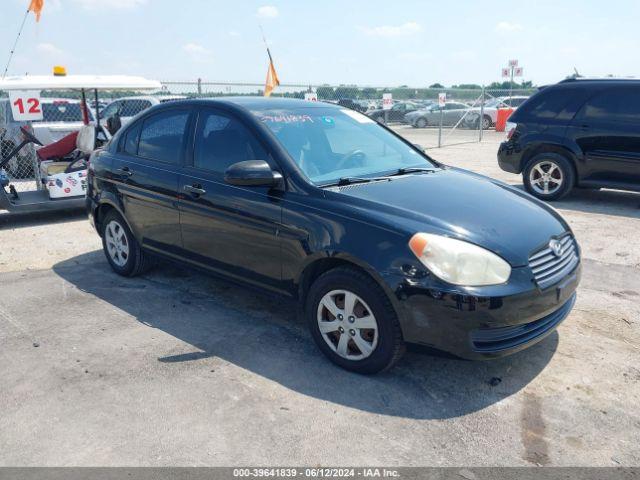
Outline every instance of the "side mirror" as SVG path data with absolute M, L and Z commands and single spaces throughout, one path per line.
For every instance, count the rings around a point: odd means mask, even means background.
M 263 160 L 250 160 L 238 162 L 233 164 L 225 171 L 224 180 L 231 185 L 242 186 L 263 186 L 274 187 L 282 184 L 282 176 L 279 172 L 273 171 L 267 162 Z

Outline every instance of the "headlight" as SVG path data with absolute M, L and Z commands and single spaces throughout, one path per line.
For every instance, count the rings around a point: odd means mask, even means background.
M 409 247 L 422 263 L 435 275 L 446 282 L 457 285 L 474 286 L 494 285 L 506 282 L 510 276 L 511 268 L 507 262 L 495 254 L 485 249 L 467 242 L 437 235 L 424 233 L 416 233 L 409 242 Z

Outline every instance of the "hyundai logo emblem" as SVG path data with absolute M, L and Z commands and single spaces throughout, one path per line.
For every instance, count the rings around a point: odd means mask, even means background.
M 556 257 L 561 257 L 563 252 L 563 247 L 560 241 L 555 239 L 552 239 L 549 243 L 549 247 L 553 253 Z

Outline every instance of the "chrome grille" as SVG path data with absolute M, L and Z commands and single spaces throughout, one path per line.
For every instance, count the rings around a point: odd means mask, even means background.
M 535 279 L 539 287 L 543 289 L 553 284 L 572 271 L 577 265 L 579 261 L 577 245 L 572 235 L 566 235 L 558 240 L 562 248 L 560 255 L 556 255 L 550 245 L 538 251 L 529 257 L 529 265 L 532 270 Z

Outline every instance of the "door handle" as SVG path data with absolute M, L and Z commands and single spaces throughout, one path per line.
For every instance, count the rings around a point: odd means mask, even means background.
M 132 176 L 134 172 L 129 169 L 129 167 L 125 167 L 127 166 L 120 168 L 116 169 L 116 172 L 127 177 L 128 177 Z
M 206 190 L 201 187 L 202 186 L 198 184 L 194 184 L 192 185 L 184 185 L 183 188 L 187 193 L 188 191 L 191 195 L 195 197 L 206 194 Z

